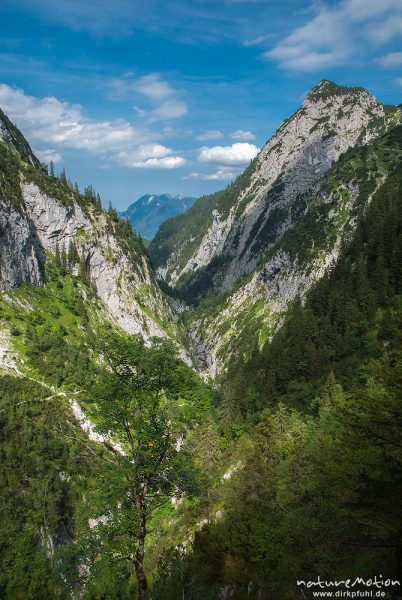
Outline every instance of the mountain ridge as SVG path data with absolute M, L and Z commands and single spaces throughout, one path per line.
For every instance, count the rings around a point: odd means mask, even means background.
M 262 149 L 257 157 L 235 183 L 222 192 L 200 199 L 194 206 L 192 211 L 163 224 L 150 246 L 150 253 L 158 275 L 173 287 L 184 290 L 203 276 L 203 271 L 209 272 L 213 293 L 230 290 L 238 278 L 252 271 L 262 256 L 293 222 L 298 210 L 298 196 L 306 193 L 340 155 L 355 144 L 362 144 L 379 135 L 401 120 L 401 109 L 397 107 L 385 107 L 363 88 L 347 88 L 323 79 L 308 95 L 298 110 L 281 124 Z M 193 237 L 188 236 L 186 219 L 195 221 L 195 211 L 201 212 L 209 205 Z M 216 259 L 223 263 L 216 268 Z

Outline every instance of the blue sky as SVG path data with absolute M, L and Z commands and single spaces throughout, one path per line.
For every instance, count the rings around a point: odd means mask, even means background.
M 364 86 L 386 104 L 402 104 L 402 0 L 343 0 L 335 1 L 271 0 L 96 0 L 1 0 L 2 37 L 0 41 L 0 105 L 25 134 L 36 152 L 46 163 L 53 159 L 59 169 L 65 166 L 68 176 L 82 187 L 91 183 L 105 200 L 122 209 L 144 193 L 181 193 L 198 196 L 222 188 L 240 173 L 282 121 L 300 105 L 307 91 L 324 78 L 346 85 Z

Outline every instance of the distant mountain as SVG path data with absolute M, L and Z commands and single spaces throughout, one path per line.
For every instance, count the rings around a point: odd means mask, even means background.
M 149 240 L 153 239 L 161 224 L 168 219 L 174 216 L 180 215 L 190 208 L 196 199 L 196 198 L 179 195 L 173 196 L 169 194 L 154 195 L 146 194 L 129 206 L 127 210 L 120 213 L 120 215 L 128 218 L 136 232 L 140 234 L 145 239 Z

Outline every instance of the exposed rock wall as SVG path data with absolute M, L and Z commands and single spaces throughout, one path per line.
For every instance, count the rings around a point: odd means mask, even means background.
M 42 285 L 43 279 L 41 265 L 43 261 L 43 253 L 39 241 L 32 223 L 25 212 L 20 212 L 10 205 L 6 206 L 0 204 L 0 290 L 8 290 L 19 285 L 24 282 L 28 282 L 34 285 Z
M 116 322 L 130 334 L 141 333 L 146 338 L 153 336 L 166 336 L 166 329 L 160 324 L 164 321 L 173 323 L 177 320 L 173 314 L 166 300 L 151 276 L 149 265 L 144 256 L 138 256 L 136 264 L 132 263 L 119 245 L 114 235 L 109 232 L 107 225 L 107 219 L 104 214 L 86 215 L 77 203 L 70 207 L 66 207 L 46 195 L 34 183 L 22 184 L 22 192 L 28 218 L 34 226 L 36 234 L 44 251 L 55 252 L 58 245 L 60 251 L 67 251 L 71 240 L 76 245 L 79 255 L 85 260 L 89 276 L 101 300 L 105 303 Z
M 159 268 L 158 275 L 163 277 L 171 284 L 177 284 L 183 276 L 208 266 L 215 257 L 222 255 L 231 257 L 215 278 L 216 291 L 229 291 L 240 277 L 253 271 L 263 255 L 276 243 L 299 216 L 298 207 L 300 200 L 349 147 L 366 143 L 387 129 L 387 117 L 383 105 L 363 88 L 342 88 L 324 80 L 308 95 L 299 110 L 281 125 L 259 154 L 256 166 L 248 184 L 238 195 L 228 213 L 220 214 L 218 210 L 214 211 L 213 218 L 202 239 L 193 249 L 190 258 L 182 265 L 181 260 L 180 246 L 175 248 L 165 264 Z

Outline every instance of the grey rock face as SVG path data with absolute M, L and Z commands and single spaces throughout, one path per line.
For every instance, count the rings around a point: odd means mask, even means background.
M 113 319 L 125 330 L 131 334 L 141 333 L 146 338 L 153 336 L 166 336 L 166 331 L 157 323 L 163 320 L 175 320 L 168 304 L 159 289 L 152 280 L 148 264 L 143 256 L 137 264 L 133 265 L 118 243 L 114 235 L 109 233 L 105 215 L 89 218 L 77 204 L 68 208 L 47 196 L 33 183 L 22 185 L 22 191 L 28 217 L 33 224 L 40 243 L 44 250 L 55 252 L 56 246 L 67 251 L 70 241 L 74 240 L 79 254 L 85 260 L 90 278 L 94 285 L 100 298 L 107 306 Z M 155 318 L 149 315 L 151 311 L 155 313 Z
M 33 225 L 26 212 L 19 212 L 11 206 L 4 206 L 0 205 L 0 290 L 9 290 L 25 282 L 31 283 L 34 285 L 41 285 L 43 280 L 41 265 L 43 261 L 43 252 L 38 238 Z
M 55 199 L 48 196 L 33 183 L 21 183 L 23 203 L 19 211 L 5 203 L 0 203 L 0 290 L 10 290 L 23 283 L 37 286 L 43 284 L 42 266 L 45 262 L 46 252 L 55 252 L 57 245 L 60 251 L 68 249 L 73 240 L 79 254 L 85 261 L 90 278 L 99 296 L 109 312 L 109 318 L 130 334 L 142 334 L 146 340 L 154 336 L 167 337 L 167 330 L 174 332 L 178 320 L 166 298 L 155 282 L 145 255 L 138 254 L 135 264 L 121 247 L 114 234 L 110 232 L 106 216 L 89 210 L 86 215 L 78 204 L 73 203 L 68 208 Z
M 301 199 L 315 183 L 347 149 L 359 143 L 365 143 L 385 131 L 387 120 L 383 106 L 368 91 L 358 88 L 341 88 L 324 80 L 308 96 L 299 110 L 281 125 L 259 154 L 255 170 L 248 184 L 239 194 L 228 214 L 214 213 L 212 221 L 201 241 L 193 250 L 191 257 L 180 268 L 180 249 L 176 249 L 165 265 L 159 268 L 158 274 L 174 285 L 184 276 L 208 266 L 215 257 L 223 255 L 232 257 L 216 279 L 217 291 L 229 291 L 240 277 L 253 271 L 260 259 L 277 242 L 296 219 Z

